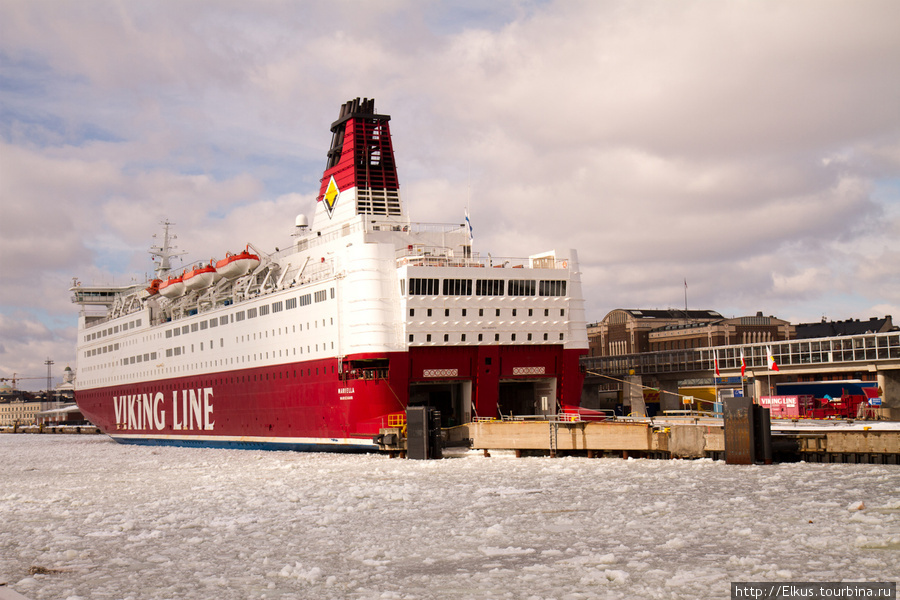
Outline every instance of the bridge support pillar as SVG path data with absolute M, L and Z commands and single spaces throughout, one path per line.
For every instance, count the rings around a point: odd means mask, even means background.
M 679 386 L 677 380 L 661 380 L 657 382 L 660 390 L 660 411 L 679 410 L 686 408 L 682 403 L 681 397 L 679 394 Z
M 788 380 L 788 378 L 775 375 L 766 375 L 755 375 L 753 382 L 753 398 L 757 400 L 762 396 L 768 396 L 777 395 L 776 390 L 777 384 L 782 381 Z
M 900 370 L 886 370 L 877 372 L 877 382 L 882 391 L 882 412 L 885 418 L 892 420 L 900 420 Z
M 634 416 L 646 416 L 646 409 L 643 392 L 642 377 L 639 375 L 629 375 L 625 377 L 625 383 L 623 391 L 623 400 L 626 410 L 626 414 L 631 414 Z

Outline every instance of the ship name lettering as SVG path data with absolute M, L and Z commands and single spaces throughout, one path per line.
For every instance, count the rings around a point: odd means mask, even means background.
M 167 421 L 167 411 L 165 407 L 165 396 L 163 392 L 121 395 L 113 397 L 116 430 L 153 430 L 160 431 L 169 426 L 175 431 L 188 430 L 213 431 L 215 424 L 213 417 L 213 387 L 203 388 L 176 390 L 172 392 L 172 402 L 171 409 L 172 421 L 170 425 Z
M 355 392 L 354 388 L 350 387 L 348 388 L 340 388 L 337 390 L 338 394 L 352 394 Z
M 161 430 L 165 427 L 166 411 L 162 408 L 164 397 L 161 391 L 156 393 L 123 395 L 113 397 L 116 425 L 116 429 L 124 429 L 143 430 L 150 429 Z
M 212 399 L 213 395 L 213 388 L 207 386 L 206 388 L 181 390 L 181 398 L 179 403 L 178 390 L 172 392 L 173 430 L 213 430 L 215 423 L 212 419 L 213 407 Z

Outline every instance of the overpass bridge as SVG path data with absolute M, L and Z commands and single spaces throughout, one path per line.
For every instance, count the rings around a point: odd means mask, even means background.
M 586 372 L 584 399 L 595 397 L 597 392 L 611 382 L 621 382 L 624 396 L 636 402 L 638 392 L 644 387 L 655 387 L 664 391 L 661 407 L 664 411 L 682 408 L 677 394 L 679 382 L 690 380 L 714 380 L 716 359 L 721 378 L 737 378 L 740 387 L 753 386 L 748 392 L 755 397 L 770 394 L 768 386 L 796 380 L 801 375 L 847 374 L 847 379 L 861 379 L 864 373 L 873 374 L 883 392 L 883 406 L 891 419 L 900 419 L 900 331 L 845 336 L 663 351 L 624 355 L 582 357 L 582 365 Z M 768 370 L 767 347 L 771 350 L 779 371 Z M 742 357 L 745 368 L 743 381 L 741 378 Z

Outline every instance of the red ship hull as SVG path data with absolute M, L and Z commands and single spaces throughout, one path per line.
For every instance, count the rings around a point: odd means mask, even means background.
M 452 347 L 413 348 L 409 352 L 346 356 L 341 363 L 335 358 L 77 391 L 76 400 L 86 417 L 117 441 L 125 443 L 284 450 L 373 451 L 377 449 L 371 438 L 388 425 L 388 415 L 404 412 L 410 401 L 410 389 L 420 386 L 413 403 L 422 403 L 422 390 L 466 382 L 471 383 L 471 416 L 497 418 L 503 411 L 504 387 L 538 379 L 556 378 L 557 402 L 560 408 L 579 406 L 583 377 L 578 363 L 582 350 L 565 350 L 558 346 L 460 346 Z M 377 364 L 382 367 L 370 370 L 350 368 L 359 364 Z M 454 415 L 444 415 L 452 424 Z

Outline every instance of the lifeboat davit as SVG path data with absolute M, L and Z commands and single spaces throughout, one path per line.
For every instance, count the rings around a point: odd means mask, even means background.
M 159 285 L 163 282 L 159 279 L 155 279 L 151 281 L 150 285 L 139 292 L 138 297 L 142 300 L 146 300 L 157 294 L 159 290 Z
M 159 287 L 163 282 L 159 279 L 154 279 L 146 289 L 145 287 L 145 292 L 147 293 L 147 297 L 155 295 L 159 293 Z
M 183 276 L 183 280 L 184 286 L 187 291 L 194 291 L 204 289 L 210 286 L 214 282 L 216 274 L 216 270 L 211 261 L 209 265 L 205 265 L 199 264 L 191 270 L 186 272 Z
M 176 278 L 169 278 L 164 282 L 159 285 L 159 293 L 166 298 L 175 298 L 184 294 L 185 288 L 183 281 L 183 277 L 180 276 Z
M 260 264 L 260 260 L 258 256 L 250 253 L 248 249 L 238 254 L 227 253 L 226 258 L 221 260 L 216 263 L 216 271 L 225 278 L 230 280 L 244 275 L 256 268 Z

